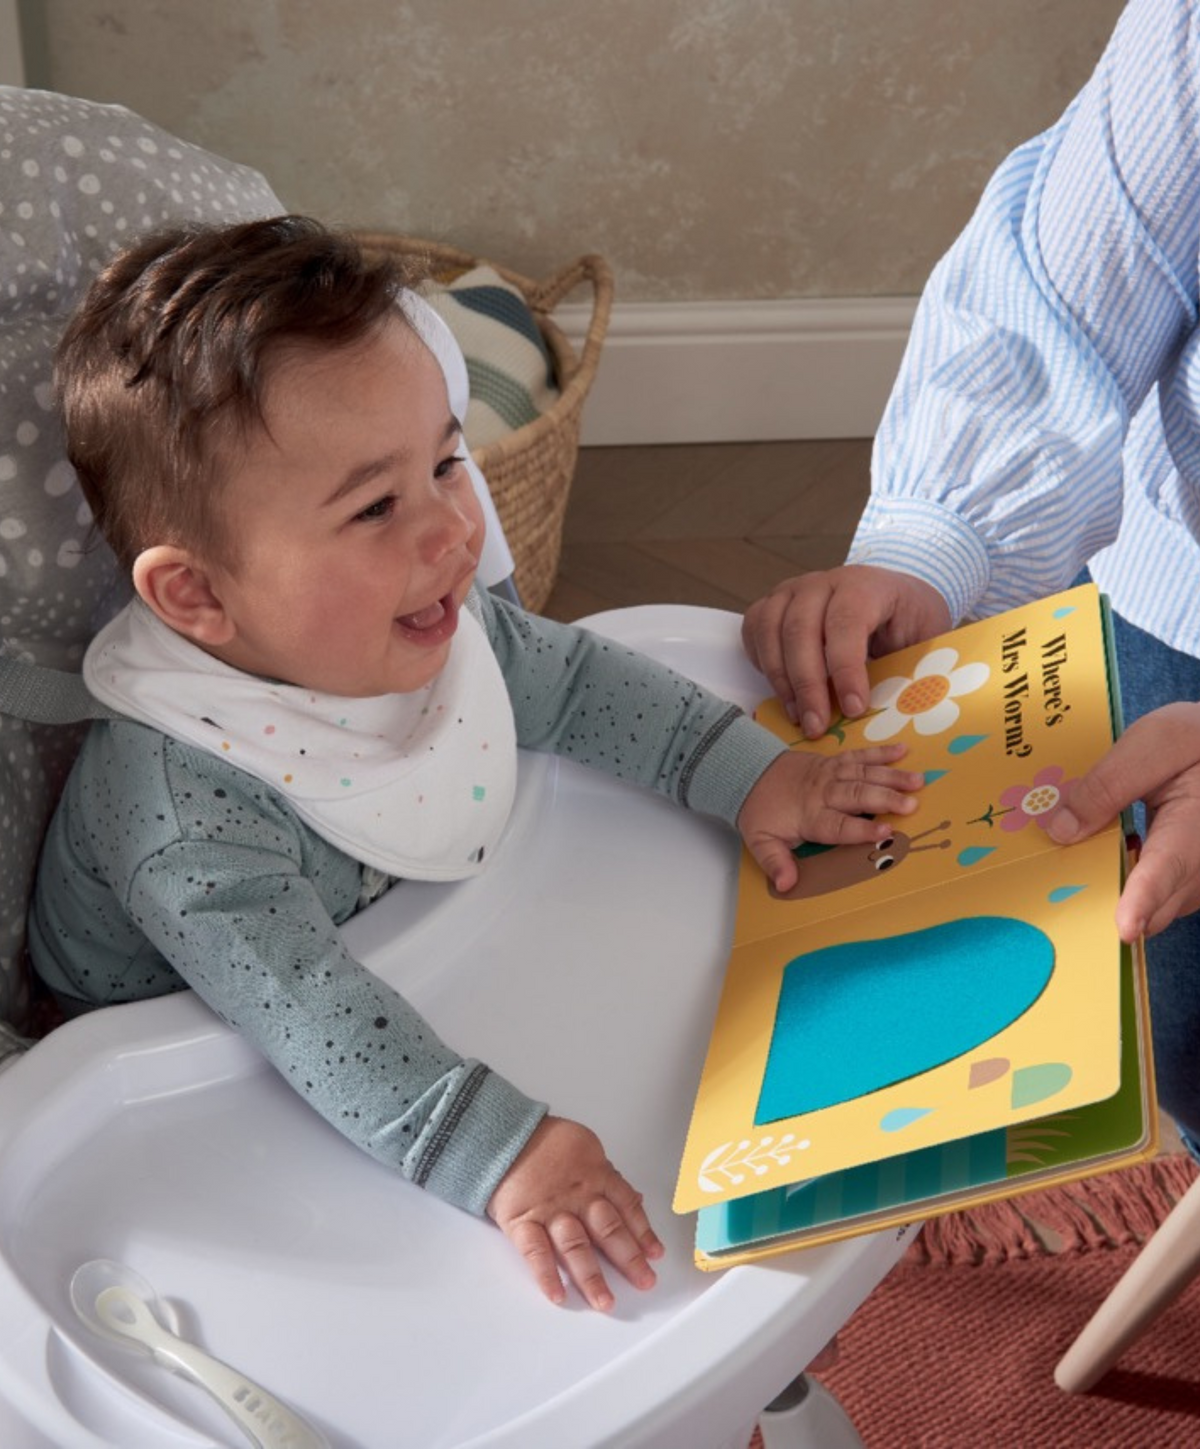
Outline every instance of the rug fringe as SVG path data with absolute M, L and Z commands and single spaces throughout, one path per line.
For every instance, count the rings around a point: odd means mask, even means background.
M 1133 1167 L 931 1219 L 908 1251 L 905 1261 L 915 1266 L 938 1265 L 951 1266 L 997 1264 L 1013 1260 L 1141 1244 L 1150 1237 L 1197 1176 L 1197 1166 L 1183 1153 L 1160 1157 Z

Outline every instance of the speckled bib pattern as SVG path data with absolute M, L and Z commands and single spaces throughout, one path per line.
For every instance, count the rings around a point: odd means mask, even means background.
M 499 665 L 478 620 L 464 607 L 446 666 L 433 683 L 414 693 L 349 699 L 250 676 L 216 659 L 164 625 L 145 604 L 136 599 L 99 634 L 84 658 L 84 677 L 93 695 L 121 713 L 216 755 L 247 771 L 288 799 L 299 815 L 326 840 L 356 859 L 391 876 L 431 880 L 461 879 L 477 873 L 492 853 L 510 814 L 516 785 L 516 737 L 511 704 Z

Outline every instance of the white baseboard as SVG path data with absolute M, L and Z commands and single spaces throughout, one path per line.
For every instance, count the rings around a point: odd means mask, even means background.
M 598 375 L 584 411 L 583 443 L 596 445 L 867 437 L 875 433 L 907 339 L 917 299 L 905 297 L 615 305 Z M 591 314 L 587 304 L 566 304 L 554 316 L 574 343 L 580 342 Z

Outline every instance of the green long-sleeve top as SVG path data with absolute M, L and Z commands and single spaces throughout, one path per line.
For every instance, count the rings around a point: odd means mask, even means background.
M 484 1064 L 451 1050 L 405 999 L 349 955 L 338 930 L 362 899 L 364 867 L 304 824 L 284 797 L 227 761 L 139 723 L 120 719 L 94 723 L 70 776 L 44 846 L 29 924 L 30 951 L 37 973 L 73 1010 L 193 989 L 229 1024 L 254 1042 L 298 1093 L 351 1140 L 416 1184 L 479 1214 L 547 1109 Z M 472 600 L 505 676 L 521 747 L 556 753 L 658 791 L 684 806 L 734 823 L 748 791 L 784 746 L 735 707 L 643 656 L 578 628 L 537 618 L 477 591 Z

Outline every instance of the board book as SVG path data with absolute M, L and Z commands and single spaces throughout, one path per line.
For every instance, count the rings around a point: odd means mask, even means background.
M 1116 1167 L 1153 1155 L 1156 1126 L 1143 956 L 1118 941 L 1113 917 L 1125 870 L 1127 821 L 1069 848 L 1053 843 L 1043 826 L 1067 785 L 1104 755 L 1117 732 L 1114 678 L 1105 604 L 1089 584 L 871 662 L 869 710 L 857 720 L 836 719 L 819 742 L 803 739 L 774 700 L 756 714 L 792 747 L 830 753 L 899 739 L 909 747 L 902 765 L 926 776 L 918 805 L 880 845 L 798 848 L 800 880 L 785 899 L 776 895 L 747 851 L 742 854 L 732 948 L 674 1196 L 676 1212 L 698 1212 L 696 1261 L 706 1269 L 898 1223 Z

